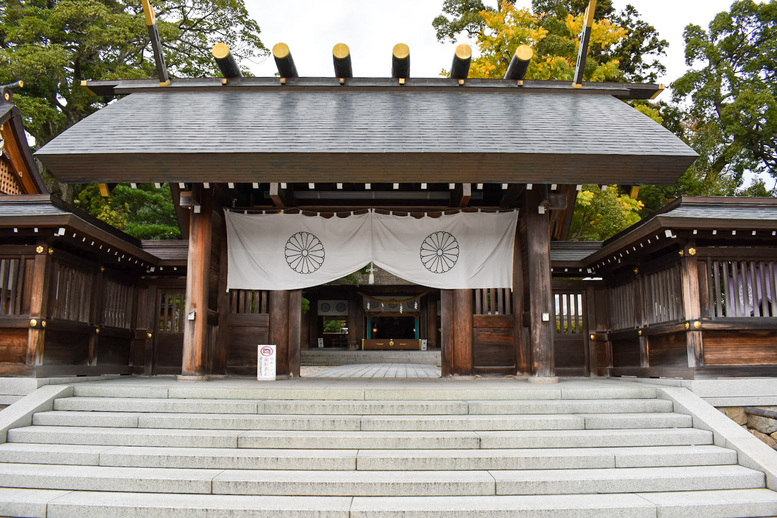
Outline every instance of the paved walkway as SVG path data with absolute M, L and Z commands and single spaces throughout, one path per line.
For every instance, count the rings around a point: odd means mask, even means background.
M 402 363 L 380 363 L 378 364 L 356 364 L 339 366 L 322 369 L 310 369 L 303 366 L 301 370 L 302 377 L 332 378 L 409 378 L 413 379 L 420 378 L 439 378 L 441 375 L 441 368 L 433 365 Z M 309 374 L 305 372 L 308 369 Z

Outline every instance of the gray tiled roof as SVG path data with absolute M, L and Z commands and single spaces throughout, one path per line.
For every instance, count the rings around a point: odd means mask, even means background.
M 620 100 L 608 95 L 502 92 L 475 90 L 350 90 L 346 87 L 340 90 L 278 89 L 263 91 L 175 91 L 132 94 L 113 103 L 70 128 L 39 151 L 37 155 L 59 178 L 68 181 L 334 181 L 333 175 L 343 181 L 397 181 L 505 181 L 545 183 L 580 183 L 589 182 L 650 183 L 672 182 L 692 163 L 696 154 L 670 132 Z
M 561 263 L 581 261 L 598 250 L 602 248 L 602 242 L 598 241 L 583 242 L 555 241 L 551 243 L 551 261 Z
M 661 215 L 662 218 L 697 218 L 702 220 L 706 219 L 735 220 L 739 221 L 744 220 L 772 220 L 777 221 L 777 205 L 769 207 L 756 205 L 744 205 L 722 206 L 700 205 L 685 206 L 681 205 L 676 208 Z

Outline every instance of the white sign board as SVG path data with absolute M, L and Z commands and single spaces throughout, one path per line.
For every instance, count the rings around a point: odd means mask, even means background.
M 258 345 L 257 368 L 257 380 L 276 380 L 276 361 L 277 345 Z
M 422 351 L 426 351 L 428 348 L 428 339 L 421 339 L 421 349 Z
M 323 348 L 324 346 L 324 338 L 319 337 L 317 340 L 317 343 L 319 348 Z

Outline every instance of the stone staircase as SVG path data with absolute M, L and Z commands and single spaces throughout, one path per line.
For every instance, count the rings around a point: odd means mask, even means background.
M 777 494 L 765 488 L 765 474 L 737 464 L 737 452 L 713 445 L 712 432 L 692 428 L 692 417 L 674 412 L 672 401 L 656 398 L 656 388 L 639 386 L 531 385 L 515 381 L 495 385 L 471 383 L 326 384 L 300 380 L 283 388 L 255 383 L 223 388 L 214 383 L 164 383 L 82 383 L 74 386 L 74 397 L 56 399 L 53 411 L 35 413 L 32 426 L 11 429 L 0 449 L 0 516 L 71 517 L 340 517 L 344 518 L 499 517 L 748 517 L 777 515 Z

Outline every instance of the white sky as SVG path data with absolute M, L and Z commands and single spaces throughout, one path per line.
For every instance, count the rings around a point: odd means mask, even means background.
M 257 20 L 262 30 L 262 41 L 269 48 L 280 41 L 289 44 L 299 75 L 307 77 L 333 77 L 332 48 L 336 43 L 346 43 L 351 49 L 354 75 L 360 77 L 386 77 L 390 76 L 391 52 L 394 45 L 401 42 L 409 45 L 411 53 L 411 77 L 437 77 L 442 69 L 450 67 L 456 43 L 438 43 L 431 22 L 441 11 L 443 0 L 261 0 L 245 0 L 251 16 Z M 733 0 L 614 0 L 615 7 L 620 10 L 628 3 L 634 5 L 643 19 L 656 27 L 660 36 L 670 43 L 664 63 L 667 67 L 667 76 L 659 81 L 669 84 L 685 71 L 682 31 L 687 24 L 694 23 L 706 28 L 716 13 L 728 10 Z M 273 76 L 276 71 L 274 60 L 270 57 L 250 68 L 256 76 Z M 518 7 L 530 7 L 530 0 L 517 0 Z M 488 4 L 496 5 L 495 0 L 485 0 Z

